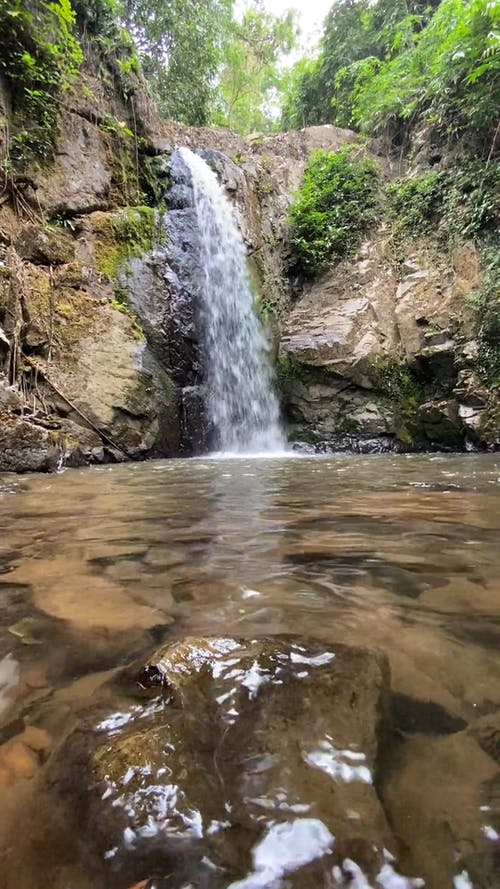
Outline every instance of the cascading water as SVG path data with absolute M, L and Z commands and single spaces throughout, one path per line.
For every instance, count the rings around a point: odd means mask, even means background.
M 268 345 L 255 314 L 243 240 L 233 218 L 229 202 L 215 174 L 203 159 L 186 148 L 179 148 L 179 155 L 191 174 L 199 242 L 199 314 L 204 358 L 207 419 L 212 429 L 217 449 L 224 452 L 247 453 L 283 451 L 284 439 L 280 424 L 278 399 L 274 391 Z

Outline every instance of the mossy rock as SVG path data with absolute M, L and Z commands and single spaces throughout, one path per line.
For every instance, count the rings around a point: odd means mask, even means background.
M 71 262 L 74 257 L 74 247 L 71 235 L 66 230 L 29 225 L 24 227 L 16 241 L 15 246 L 18 253 L 23 259 L 36 264 L 49 265 L 59 265 Z
M 118 274 L 128 260 L 146 254 L 152 250 L 154 242 L 156 222 L 156 213 L 154 208 L 143 206 L 129 207 L 116 213 L 95 212 L 89 218 L 91 229 L 95 240 L 94 251 L 94 264 L 97 271 L 111 281 L 116 280 Z
M 169 156 L 164 154 L 151 157 L 149 156 L 142 156 L 140 160 L 140 183 L 146 199 L 151 206 L 160 209 L 165 206 L 165 198 L 169 185 L 170 170 L 169 165 Z
M 422 431 L 428 441 L 442 445 L 447 448 L 458 448 L 463 445 L 464 437 L 464 430 L 458 412 L 458 403 L 452 400 L 447 401 L 431 402 L 420 405 L 418 416 L 421 423 Z

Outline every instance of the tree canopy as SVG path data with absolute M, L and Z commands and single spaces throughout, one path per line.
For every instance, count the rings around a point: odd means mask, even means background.
M 299 61 L 289 81 L 283 104 L 283 128 L 323 123 L 354 127 L 366 133 L 386 136 L 393 145 L 401 144 L 412 127 L 427 122 L 449 140 L 473 133 L 479 149 L 487 152 L 494 136 L 500 98 L 500 7 L 489 0 L 443 0 L 439 3 L 413 0 L 336 0 L 327 16 L 317 58 Z
M 265 131 L 277 126 L 277 115 L 273 118 L 270 107 L 274 97 L 282 88 L 283 75 L 279 64 L 281 56 L 285 55 L 296 45 L 297 33 L 294 14 L 291 10 L 279 17 L 266 12 L 260 3 L 255 3 L 245 11 L 241 22 L 233 20 L 230 31 L 230 38 L 226 48 L 224 62 L 218 77 L 218 101 L 214 117 L 215 121 L 239 132 L 247 133 L 253 130 Z
M 278 123 L 279 114 L 270 112 L 270 100 L 281 88 L 280 58 L 294 46 L 296 35 L 294 15 L 290 11 L 278 17 L 266 11 L 262 0 L 249 0 L 241 17 L 235 17 L 234 0 L 137 0 L 73 0 L 77 21 L 93 38 L 102 41 L 117 27 L 124 28 L 134 39 L 143 71 L 161 113 L 166 116 L 194 126 L 217 123 L 245 133 L 253 129 L 267 130 Z
M 172 117 L 188 124 L 203 125 L 208 124 L 215 97 L 216 76 L 221 64 L 228 43 L 232 19 L 233 0 L 204 0 L 203 4 L 196 0 L 120 0 L 124 24 L 133 36 L 138 46 L 144 73 L 150 82 L 160 110 L 166 117 Z
M 0 67 L 33 111 L 32 118 L 43 123 L 46 105 L 54 122 L 56 93 L 72 77 L 81 57 L 81 39 L 93 42 L 105 52 L 123 54 L 117 61 L 124 68 L 142 71 L 162 114 L 192 125 L 220 124 L 243 133 L 278 129 L 280 106 L 282 129 L 328 122 L 386 138 L 389 148 L 404 148 L 414 131 L 429 125 L 443 139 L 451 141 L 465 137 L 479 153 L 487 157 L 498 139 L 497 115 L 500 104 L 500 5 L 489 0 L 333 0 L 318 47 L 287 70 L 284 64 L 288 53 L 297 47 L 297 23 L 292 10 L 276 17 L 266 9 L 265 0 L 247 0 L 244 9 L 230 0 L 90 0 L 4 0 L 0 5 Z

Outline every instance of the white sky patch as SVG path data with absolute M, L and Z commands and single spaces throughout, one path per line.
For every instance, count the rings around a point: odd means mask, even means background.
M 286 2 L 286 0 L 264 0 L 264 4 L 267 10 L 279 16 L 290 8 L 297 10 L 299 18 L 299 23 L 301 30 L 301 44 L 306 44 L 317 39 L 321 32 L 323 22 L 333 3 L 333 0 L 295 0 L 295 2 Z
M 294 50 L 278 59 L 278 68 L 282 72 L 288 69 L 305 56 L 310 57 L 316 57 L 318 50 L 318 43 L 322 33 L 324 19 L 332 6 L 333 0 L 290 0 L 262 0 L 265 10 L 279 17 L 292 8 L 297 14 L 296 19 L 299 31 L 298 44 Z M 281 105 L 279 95 L 275 89 L 269 89 L 263 98 L 261 109 L 267 117 L 277 120 L 280 116 Z M 252 5 L 251 0 L 235 0 L 234 15 L 237 20 L 241 20 L 246 9 Z
M 324 20 L 332 5 L 334 0 L 297 0 L 289 2 L 285 0 L 263 0 L 264 8 L 278 17 L 290 9 L 296 10 L 299 30 L 298 45 L 296 49 L 283 59 L 283 67 L 287 68 L 291 66 L 305 55 L 312 56 L 322 33 Z M 249 4 L 246 0 L 235 0 L 235 18 L 240 19 Z
M 301 34 L 299 39 L 302 49 L 315 43 L 320 36 L 324 19 L 333 4 L 333 0 L 289 0 L 264 0 L 263 5 L 267 11 L 279 16 L 289 9 L 294 9 L 298 14 L 298 20 Z M 236 0 L 235 9 L 238 16 L 242 13 L 248 4 L 243 0 Z

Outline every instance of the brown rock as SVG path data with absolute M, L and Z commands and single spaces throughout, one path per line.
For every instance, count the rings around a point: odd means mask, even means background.
M 463 347 L 451 337 L 453 316 L 458 312 L 469 318 L 465 297 L 478 283 L 478 257 L 472 245 L 456 251 L 453 260 L 456 278 L 444 258 L 423 248 L 400 248 L 407 256 L 394 256 L 388 239 L 387 226 L 382 225 L 361 247 L 355 258 L 337 264 L 305 287 L 283 318 L 280 357 L 293 367 L 285 384 L 285 402 L 291 419 L 309 440 L 329 443 L 335 433 L 349 433 L 361 436 L 392 434 L 409 444 L 425 439 L 426 429 L 420 422 L 411 399 L 425 393 L 398 393 L 397 384 L 391 383 L 391 370 L 400 368 L 407 378 L 411 370 L 436 383 L 428 389 L 442 401 L 449 396 L 455 382 L 457 358 Z M 454 408 L 454 417 L 440 417 L 444 438 L 455 446 L 463 444 L 467 428 L 489 443 L 495 437 L 482 432 L 495 424 L 495 417 L 459 416 Z M 430 422 L 431 442 L 436 428 L 435 413 Z M 366 409 L 369 402 L 375 405 L 377 413 Z
M 0 765 L 9 770 L 16 779 L 31 779 L 35 774 L 38 768 L 38 760 L 34 753 L 20 739 L 15 739 L 0 747 Z
M 49 735 L 45 730 L 29 725 L 25 729 L 21 737 L 22 741 L 32 750 L 38 752 L 43 752 L 49 750 L 52 745 L 51 739 Z
M 49 780 L 74 806 L 73 763 L 89 763 L 88 775 L 78 780 L 89 785 L 84 817 L 90 824 L 100 823 L 99 858 L 108 849 L 116 849 L 108 865 L 125 886 L 158 867 L 156 835 L 162 835 L 161 868 L 196 886 L 204 882 L 207 857 L 224 872 L 224 886 L 250 871 L 260 849 L 273 842 L 306 842 L 311 850 L 311 885 L 321 885 L 335 863 L 352 856 L 371 875 L 381 867 L 383 847 L 395 846 L 372 783 L 380 736 L 385 721 L 388 668 L 385 656 L 364 649 L 277 637 L 250 641 L 228 639 L 187 639 L 162 648 L 149 658 L 154 693 L 167 693 L 163 707 L 157 700 L 148 711 L 133 705 L 131 713 L 100 715 L 96 749 L 84 753 L 81 746 L 93 741 L 88 733 L 75 732 L 52 762 Z M 291 887 L 309 885 L 299 865 L 286 868 Z M 176 838 L 180 833 L 186 839 L 181 861 L 176 856 Z M 136 847 L 142 851 L 139 861 L 132 850 Z
M 50 469 L 55 469 L 63 452 L 61 447 L 57 442 L 57 437 L 45 428 L 2 411 L 0 415 L 0 471 L 46 471 Z
M 36 264 L 58 265 L 70 262 L 74 257 L 74 249 L 71 235 L 67 232 L 59 229 L 49 228 L 43 228 L 33 225 L 24 227 L 16 242 L 15 246 L 18 253 L 22 258 Z
M 168 619 L 161 612 L 133 601 L 118 584 L 99 576 L 86 574 L 82 563 L 77 560 L 73 564 L 67 559 L 55 559 L 51 560 L 33 560 L 20 566 L 10 577 L 32 585 L 34 601 L 37 608 L 49 615 L 68 622 L 81 629 L 88 629 L 94 627 L 104 627 L 117 631 L 134 628 L 147 629 Z
M 97 125 L 79 116 L 65 111 L 62 115 L 59 130 L 60 134 L 54 166 L 49 177 L 41 170 L 36 175 L 36 196 L 38 204 L 51 215 L 66 214 L 73 216 L 99 209 L 105 209 L 109 199 L 113 170 L 106 153 L 105 141 L 102 133 Z
M 13 780 L 13 776 L 11 771 L 7 767 L 3 766 L 0 761 L 0 789 L 6 789 L 12 784 Z
M 83 465 L 93 462 L 99 462 L 102 457 L 102 441 L 96 433 L 69 420 L 55 420 L 51 425 L 41 425 L 34 421 L 30 421 L 0 410 L 0 471 L 26 472 L 31 471 L 54 471 L 61 461 L 73 465 Z
M 411 872 L 414 867 L 424 879 L 427 889 L 438 889 L 453 885 L 453 879 L 466 869 L 473 887 L 485 889 L 496 885 L 495 845 L 485 836 L 484 829 L 492 814 L 482 814 L 481 805 L 488 801 L 487 789 L 491 782 L 498 780 L 498 770 L 493 760 L 482 751 L 473 737 L 464 731 L 444 737 L 415 736 L 404 743 L 391 761 L 388 781 L 382 781 L 381 796 L 387 815 L 407 851 L 403 864 Z
M 488 754 L 500 765 L 500 709 L 492 713 L 484 716 L 472 723 L 469 729 L 470 734 L 474 737 L 484 751 Z

